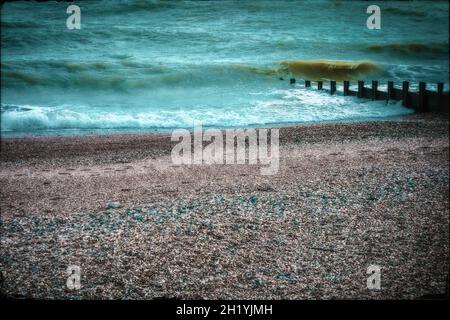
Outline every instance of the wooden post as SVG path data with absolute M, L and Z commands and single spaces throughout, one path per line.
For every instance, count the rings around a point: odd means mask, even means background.
M 437 86 L 438 101 L 439 109 L 437 110 L 441 111 L 444 111 L 443 98 L 443 83 L 438 83 Z
M 387 92 L 387 100 L 393 99 L 394 97 L 394 82 L 392 81 L 388 81 Z
M 345 81 L 344 80 L 343 85 L 344 96 L 348 96 L 349 94 L 349 86 L 350 82 L 349 81 Z
M 330 84 L 330 93 L 333 94 L 335 93 L 336 89 L 336 81 L 331 81 Z
M 408 100 L 409 82 L 407 81 L 403 81 L 402 86 L 402 104 L 403 106 L 408 107 Z
M 364 81 L 360 80 L 358 82 L 358 98 L 362 98 L 364 95 Z
M 305 80 L 305 87 L 310 87 L 311 85 L 310 81 L 309 80 Z
M 290 78 L 290 84 L 295 84 L 296 83 L 296 79 L 294 78 Z
M 372 100 L 376 100 L 377 98 L 378 82 L 378 81 L 373 80 L 372 83 Z
M 317 83 L 318 87 L 318 90 L 322 90 L 323 86 L 323 82 L 322 81 L 318 81 Z
M 426 93 L 426 83 L 424 82 L 419 82 L 419 106 L 418 110 L 419 112 L 423 112 L 427 111 L 427 103 L 426 98 L 427 100 Z

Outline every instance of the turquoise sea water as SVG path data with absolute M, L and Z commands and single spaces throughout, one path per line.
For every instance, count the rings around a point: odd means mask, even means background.
M 420 80 L 429 83 L 444 82 L 447 91 L 449 70 L 448 51 L 448 1 L 381 2 L 351 1 L 217 1 L 211 2 L 130 0 L 126 1 L 84 1 L 74 2 L 81 7 L 81 30 L 68 30 L 66 24 L 68 3 L 48 2 L 44 3 L 16 2 L 3 4 L 1 11 L 1 136 L 117 131 L 158 130 L 192 126 L 194 120 L 200 120 L 205 127 L 248 126 L 318 121 L 353 120 L 403 115 L 412 112 L 396 103 L 372 102 L 339 95 L 333 96 L 297 86 L 290 86 L 288 80 L 294 70 L 283 68 L 282 61 L 336 60 L 348 62 L 356 68 L 349 71 L 353 80 L 379 80 L 382 88 L 387 80 L 394 80 L 398 86 L 402 80 L 410 80 L 413 91 Z M 381 30 L 369 30 L 366 26 L 368 4 L 378 4 L 381 9 Z M 359 72 L 357 68 L 359 61 L 365 61 L 374 67 Z M 313 65 L 311 73 L 318 71 L 325 79 L 334 75 L 330 70 L 315 70 Z

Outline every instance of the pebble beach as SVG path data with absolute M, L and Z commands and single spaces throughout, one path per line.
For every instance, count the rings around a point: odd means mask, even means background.
M 10 298 L 60 299 L 388 299 L 420 299 L 423 295 L 444 294 L 449 267 L 449 115 L 416 115 L 393 120 L 311 124 L 280 128 L 280 164 L 278 174 L 271 176 L 261 176 L 259 165 L 173 165 L 170 156 L 173 145 L 168 134 L 128 134 L 57 137 L 2 138 L 0 162 L 1 255 L 0 262 L 2 296 Z M 69 290 L 66 286 L 68 265 L 78 265 L 81 270 L 81 290 Z M 368 265 L 381 266 L 381 290 L 369 290 L 366 283 Z

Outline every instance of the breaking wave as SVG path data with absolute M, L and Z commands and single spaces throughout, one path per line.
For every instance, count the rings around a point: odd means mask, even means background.
M 204 127 L 227 127 L 261 125 L 327 121 L 356 120 L 404 115 L 414 111 L 401 107 L 401 102 L 397 103 L 392 102 L 387 104 L 379 101 L 368 101 L 362 102 L 354 98 L 324 94 L 313 90 L 296 89 L 284 91 L 281 98 L 258 102 L 241 109 L 237 109 L 233 107 L 224 107 L 220 109 L 205 107 L 166 110 L 135 112 L 91 111 L 87 113 L 72 106 L 51 107 L 6 105 L 1 105 L 1 130 L 3 134 L 10 132 L 22 132 L 82 130 L 101 130 L 116 129 L 133 131 L 138 130 L 185 128 L 192 128 L 194 120 L 201 121 Z
M 314 60 L 309 61 L 301 60 L 295 60 L 291 61 L 284 61 L 280 63 L 284 67 L 284 71 L 292 73 L 294 75 L 300 76 L 306 79 L 313 80 L 336 80 L 338 81 L 362 78 L 371 74 L 381 71 L 381 69 L 374 63 L 367 61 L 361 61 L 357 62 L 351 61 Z
M 124 59 L 117 63 L 94 62 L 90 63 L 76 63 L 52 61 L 34 61 L 33 64 L 18 65 L 2 63 L 2 81 L 4 87 L 26 87 L 31 86 L 97 89 L 107 90 L 109 89 L 125 91 L 134 89 L 151 88 L 167 85 L 179 85 L 183 86 L 202 85 L 207 85 L 213 82 L 224 84 L 256 80 L 260 77 L 266 77 L 277 78 L 289 74 L 312 80 L 351 80 L 367 76 L 381 69 L 372 62 L 332 61 L 308 61 L 300 60 L 286 61 L 268 66 L 263 66 L 244 64 L 203 64 L 176 66 L 171 67 L 151 64 Z M 48 68 L 54 69 L 48 73 Z

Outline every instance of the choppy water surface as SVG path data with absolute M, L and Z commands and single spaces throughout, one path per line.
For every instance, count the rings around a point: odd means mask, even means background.
M 247 126 L 318 121 L 353 120 L 394 116 L 412 112 L 395 103 L 363 101 L 348 97 L 334 96 L 289 85 L 287 80 L 293 74 L 296 78 L 321 79 L 380 80 L 411 81 L 413 91 L 419 80 L 429 83 L 444 82 L 448 91 L 448 2 L 381 2 L 382 30 L 369 30 L 366 26 L 368 2 L 306 1 L 231 1 L 200 2 L 179 1 L 86 1 L 80 2 L 82 30 L 66 29 L 67 4 L 18 2 L 4 4 L 1 13 L 2 34 L 1 39 L 1 128 L 2 136 L 57 133 L 78 133 L 109 130 L 116 131 L 157 130 L 192 126 L 193 120 L 201 120 L 204 126 Z

